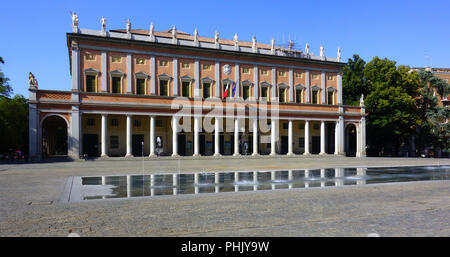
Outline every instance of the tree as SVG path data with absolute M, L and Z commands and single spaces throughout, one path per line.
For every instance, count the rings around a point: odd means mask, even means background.
M 344 104 L 349 105 L 355 105 L 359 104 L 359 101 L 361 94 L 367 94 L 366 85 L 364 75 L 364 70 L 366 62 L 362 59 L 357 54 L 353 54 L 353 59 L 348 59 L 348 63 L 343 68 L 343 76 L 342 80 L 343 86 L 343 98 Z
M 0 96 L 9 97 L 12 92 L 12 89 L 8 82 L 9 80 L 9 79 L 5 77 L 4 73 L 3 73 L 0 68 Z M 4 61 L 2 57 L 0 57 L 0 63 L 4 64 Z
M 449 91 L 450 85 L 443 80 L 437 77 L 430 71 L 420 71 L 418 75 L 420 79 L 421 93 L 417 101 L 419 112 L 422 122 L 418 128 L 418 144 L 421 149 L 431 146 L 450 152 L 450 123 L 448 122 L 450 118 L 450 111 L 448 107 L 444 106 L 439 106 L 439 100 L 436 96 L 435 92 L 439 95 L 441 99 L 446 97 Z

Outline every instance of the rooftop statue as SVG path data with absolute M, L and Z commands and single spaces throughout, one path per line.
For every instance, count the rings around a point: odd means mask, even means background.
M 309 45 L 310 44 L 306 43 L 305 50 L 305 54 L 308 55 L 309 55 Z
M 34 75 L 30 72 L 29 73 L 29 88 L 32 89 L 38 89 L 38 83 Z
M 320 48 L 320 56 L 324 56 L 324 48 L 322 45 Z
M 149 33 L 150 37 L 153 37 L 154 31 L 154 27 L 153 22 L 151 22 L 150 27 Z
M 341 50 L 338 46 L 337 54 L 337 58 L 339 62 L 341 59 Z
M 129 19 L 128 19 L 126 23 L 126 27 L 127 33 L 131 33 L 131 23 Z
M 215 40 L 214 40 L 217 45 L 219 42 L 219 34 L 217 30 L 215 33 Z
M 364 94 L 361 94 L 360 102 L 360 106 L 364 106 Z
M 103 16 L 102 15 L 101 22 L 102 28 L 102 32 L 105 32 L 106 30 L 106 18 Z
M 256 38 L 254 35 L 252 38 L 252 48 L 256 48 Z
M 78 27 L 78 17 L 76 13 L 77 12 L 70 13 L 72 14 L 72 26 L 74 27 Z

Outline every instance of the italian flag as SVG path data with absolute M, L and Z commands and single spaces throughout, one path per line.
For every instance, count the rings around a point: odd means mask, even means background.
M 224 96 L 223 97 L 225 98 L 229 96 L 228 93 L 229 95 L 228 91 L 229 93 L 228 87 L 228 83 L 224 92 Z

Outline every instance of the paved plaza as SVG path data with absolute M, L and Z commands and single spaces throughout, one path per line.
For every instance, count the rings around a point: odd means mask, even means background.
M 64 203 L 60 202 L 66 182 L 70 176 L 136 174 L 142 174 L 142 158 L 111 158 L 104 160 L 18 164 L 0 164 L 0 236 L 67 236 L 70 230 L 84 236 L 366 236 L 370 233 L 377 233 L 383 236 L 450 236 L 450 181 L 432 181 L 318 188 L 209 194 L 168 196 Z M 352 167 L 444 165 L 450 165 L 450 159 L 400 158 L 358 158 L 327 156 L 288 157 L 278 157 L 238 158 L 226 157 L 214 159 L 205 157 L 177 159 L 167 158 L 152 159 L 144 158 L 145 173 L 219 171 Z

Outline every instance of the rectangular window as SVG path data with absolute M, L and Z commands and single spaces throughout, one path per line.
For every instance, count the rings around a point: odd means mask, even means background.
M 159 83 L 159 95 L 162 96 L 168 96 L 168 91 L 169 93 L 168 86 L 168 80 L 160 80 Z
M 250 72 L 250 68 L 244 67 L 242 71 L 244 74 L 249 74 Z
M 305 123 L 300 123 L 299 125 L 299 129 L 303 130 L 305 127 Z
M 328 80 L 333 80 L 334 78 L 334 76 L 330 75 L 328 76 Z
M 314 91 L 312 91 L 312 103 L 314 104 L 318 104 L 318 91 L 316 90 Z
M 96 76 L 94 75 L 86 75 L 86 92 L 96 92 Z
M 303 103 L 303 90 L 297 89 L 296 92 L 296 103 Z
M 141 120 L 137 119 L 134 119 L 134 127 L 141 127 Z
M 282 127 L 284 128 L 282 129 L 288 129 L 288 123 L 283 123 Z
M 110 144 L 109 144 L 111 149 L 118 149 L 119 147 L 119 140 L 118 136 L 110 136 Z
M 121 93 L 121 77 L 112 77 L 112 93 Z
M 187 97 L 191 97 L 190 82 L 182 82 L 182 96 Z
M 268 75 L 268 70 L 266 69 L 261 69 L 261 75 Z
M 320 126 L 319 124 L 313 124 L 313 129 L 315 130 L 319 130 Z
M 245 100 L 249 98 L 250 96 L 250 86 L 243 86 L 243 99 Z
M 210 70 L 211 68 L 211 64 L 203 64 L 203 70 Z
M 267 100 L 268 96 L 268 87 L 261 87 L 261 96 L 262 98 L 266 98 Z
M 185 62 L 182 62 L 182 68 L 189 68 L 190 66 L 190 64 Z
M 158 127 L 162 127 L 163 125 L 163 120 L 156 120 L 155 122 L 155 126 Z
M 279 102 L 285 102 L 285 92 L 286 92 L 285 88 L 279 88 Z
M 303 77 L 303 73 L 301 72 L 296 72 L 295 75 L 296 78 L 302 78 Z
M 168 61 L 166 60 L 160 60 L 159 63 L 159 65 L 163 67 L 167 67 L 168 65 Z
M 111 119 L 111 126 L 116 127 L 118 126 L 118 120 L 116 119 Z
M 139 95 L 144 95 L 145 93 L 145 79 L 136 79 L 136 94 Z
M 286 72 L 284 71 L 279 71 L 279 75 L 280 77 L 284 77 L 286 74 Z
M 114 63 L 121 62 L 121 57 L 119 56 L 112 56 L 112 62 Z
M 334 101 L 334 93 L 331 91 L 329 91 L 328 94 L 328 98 L 327 100 L 328 104 L 332 105 Z
M 318 78 L 318 74 L 312 74 L 312 79 L 317 79 Z
M 136 58 L 136 64 L 143 65 L 141 64 L 145 64 L 145 59 L 143 58 Z
M 207 98 L 211 97 L 211 84 L 209 83 L 203 83 L 203 98 Z
M 90 126 L 95 126 L 95 119 L 91 118 L 87 118 L 87 125 Z
M 90 53 L 86 53 L 85 58 L 86 56 L 86 60 L 95 60 L 95 54 Z

